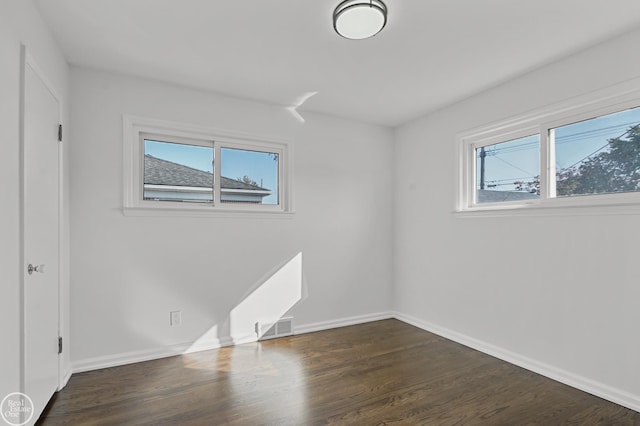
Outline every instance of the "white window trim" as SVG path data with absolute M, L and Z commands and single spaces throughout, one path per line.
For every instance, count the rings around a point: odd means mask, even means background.
M 291 168 L 292 146 L 289 142 L 274 138 L 268 138 L 187 124 L 123 114 L 123 213 L 128 216 L 184 216 L 207 217 L 213 216 L 228 217 L 255 217 L 260 214 L 266 217 L 286 216 L 293 213 Z M 214 204 L 187 203 L 164 201 L 142 200 L 142 180 L 144 157 L 142 138 L 152 136 L 164 141 L 211 147 L 215 149 L 214 158 L 219 159 L 221 148 L 230 148 L 271 152 L 278 153 L 279 169 L 278 205 L 244 205 L 232 203 L 220 203 L 219 197 L 220 191 L 214 191 Z M 214 182 L 220 182 L 220 167 L 214 167 Z
M 604 215 L 619 214 L 640 214 L 640 192 L 629 193 L 586 195 L 555 198 L 555 180 L 550 177 L 555 174 L 553 145 L 549 141 L 548 135 L 550 129 L 640 106 L 640 78 L 638 78 L 604 89 L 555 104 L 535 111 L 458 134 L 456 138 L 456 198 L 454 213 L 457 217 L 496 216 Z M 540 199 L 497 203 L 475 203 L 475 148 L 507 141 L 540 133 Z

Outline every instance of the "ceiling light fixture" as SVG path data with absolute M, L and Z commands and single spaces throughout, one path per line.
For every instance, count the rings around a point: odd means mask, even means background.
M 345 0 L 338 5 L 334 11 L 333 16 L 333 23 L 335 31 L 340 35 L 348 39 L 363 39 L 371 37 L 380 32 L 386 24 L 387 20 L 387 6 L 380 0 Z

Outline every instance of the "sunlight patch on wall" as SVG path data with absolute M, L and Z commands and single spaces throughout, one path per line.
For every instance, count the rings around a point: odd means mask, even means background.
M 256 322 L 263 324 L 274 323 L 285 315 L 302 297 L 302 253 L 300 252 L 280 267 L 230 312 L 230 332 L 233 342 L 246 340 L 250 336 L 254 340 L 258 337 L 255 333 L 255 326 Z
M 196 352 L 200 350 L 207 350 L 212 347 L 219 346 L 224 346 L 228 343 L 219 337 L 218 324 L 214 325 L 200 336 L 197 340 L 192 343 L 188 349 L 183 352 L 184 353 Z

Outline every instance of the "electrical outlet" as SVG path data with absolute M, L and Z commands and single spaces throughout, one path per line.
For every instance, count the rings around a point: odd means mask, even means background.
M 170 314 L 170 325 L 172 326 L 176 326 L 181 325 L 181 311 L 171 311 Z

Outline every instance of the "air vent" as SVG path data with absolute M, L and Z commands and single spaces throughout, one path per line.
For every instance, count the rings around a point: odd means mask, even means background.
M 258 340 L 264 340 L 287 336 L 293 335 L 293 320 L 292 316 L 287 318 L 283 318 L 278 321 L 274 323 L 256 323 L 256 331 L 258 334 Z

